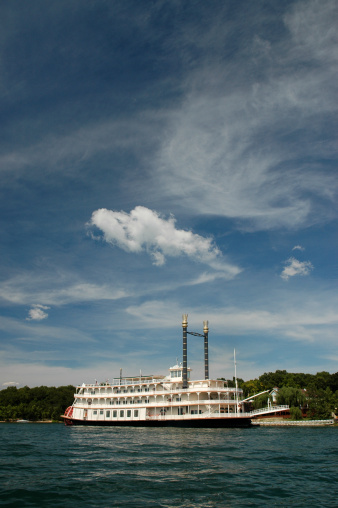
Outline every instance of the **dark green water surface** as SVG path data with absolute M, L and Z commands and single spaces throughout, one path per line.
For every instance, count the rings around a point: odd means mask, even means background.
M 245 429 L 183 429 L 66 427 L 60 424 L 0 424 L 0 505 L 15 507 L 189 507 L 199 508 L 218 507 L 338 507 L 338 428 L 272 428 L 256 427 Z

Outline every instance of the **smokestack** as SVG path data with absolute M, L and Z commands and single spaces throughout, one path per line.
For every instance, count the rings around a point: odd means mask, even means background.
M 183 338 L 183 389 L 184 389 L 188 388 L 187 371 L 187 333 L 188 321 L 187 323 L 188 314 L 183 314 L 182 317 Z
M 204 355 L 205 375 L 205 380 L 208 380 L 209 378 L 209 371 L 208 352 L 208 330 L 209 332 L 208 325 L 208 321 L 203 321 L 204 342 Z

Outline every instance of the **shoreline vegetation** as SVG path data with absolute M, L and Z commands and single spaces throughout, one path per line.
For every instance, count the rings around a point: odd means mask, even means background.
M 19 420 L 26 420 L 29 422 L 37 422 L 41 423 L 48 422 L 61 422 L 60 415 L 64 413 L 65 409 L 73 403 L 75 390 L 75 386 L 69 385 L 68 386 L 52 387 L 43 386 L 31 388 L 27 386 L 20 388 L 10 386 L 3 390 L 0 390 L 0 421 L 5 422 L 16 422 Z
M 243 389 L 244 397 L 248 398 L 253 395 L 261 393 L 262 394 L 252 399 L 252 409 L 259 409 L 271 405 L 280 405 L 287 404 L 290 408 L 290 413 L 282 420 L 291 421 L 326 420 L 335 419 L 338 412 L 338 372 L 331 374 L 325 371 L 319 372 L 317 374 L 289 373 L 285 370 L 276 370 L 275 372 L 264 373 L 256 379 L 248 381 L 241 379 L 237 379 L 238 386 Z M 234 377 L 232 380 L 224 380 L 229 386 L 235 386 L 236 381 Z
M 247 398 L 261 392 L 268 391 L 254 398 L 251 405 L 251 409 L 259 409 L 271 404 L 286 404 L 290 406 L 290 414 L 283 422 L 303 421 L 306 425 L 308 421 L 331 420 L 336 422 L 335 417 L 338 413 L 338 372 L 331 374 L 325 371 L 315 374 L 289 373 L 285 370 L 278 370 L 273 373 L 265 373 L 256 379 L 248 381 L 238 378 L 237 383 L 239 387 L 243 389 L 244 397 Z M 31 388 L 27 386 L 20 388 L 13 386 L 0 390 L 0 423 L 15 422 L 22 420 L 39 423 L 57 423 L 62 421 L 60 417 L 68 406 L 72 405 L 74 399 L 75 387 L 71 385 L 56 387 L 43 386 Z M 236 382 L 235 378 L 231 379 L 220 378 L 230 387 L 235 386 Z M 273 424 L 273 416 L 268 423 Z M 268 421 L 265 417 L 264 422 Z

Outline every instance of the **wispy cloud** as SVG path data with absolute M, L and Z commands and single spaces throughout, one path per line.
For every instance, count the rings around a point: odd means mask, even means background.
M 337 325 L 338 321 L 334 303 L 330 304 L 326 301 L 319 305 L 317 301 L 314 308 L 309 302 L 295 309 L 293 298 L 289 303 L 284 303 L 281 309 L 276 310 L 266 305 L 266 309 L 257 307 L 252 309 L 236 307 L 221 307 L 210 309 L 204 307 L 201 309 L 192 307 L 183 309 L 175 302 L 155 300 L 148 301 L 138 306 L 131 306 L 126 309 L 128 313 L 136 318 L 140 326 L 149 327 L 172 327 L 178 320 L 183 312 L 188 312 L 189 316 L 188 321 L 194 326 L 198 323 L 202 324 L 202 320 L 208 319 L 213 333 L 219 334 L 244 335 L 242 336 L 261 334 L 268 337 L 273 333 L 275 337 L 299 340 L 306 340 L 312 342 L 320 339 L 329 342 L 334 341 L 334 331 Z
M 336 84 L 337 60 L 333 51 L 335 26 L 332 1 L 300 3 L 284 17 L 284 28 L 287 36 L 277 44 L 261 39 L 258 49 L 256 33 L 236 62 L 224 62 L 223 58 L 212 58 L 210 63 L 205 62 L 187 78 L 186 96 L 179 109 L 173 111 L 158 156 L 154 161 L 155 183 L 170 198 L 185 197 L 179 202 L 182 206 L 201 214 L 213 214 L 240 219 L 243 227 L 252 229 L 297 228 L 309 223 L 328 220 L 338 188 L 337 180 L 327 168 L 325 161 L 333 156 L 334 139 L 326 127 L 328 118 L 337 109 Z M 223 42 L 218 31 L 200 39 L 206 41 L 208 49 Z M 250 75 L 246 75 L 244 61 L 248 63 Z M 248 54 L 248 47 L 252 47 L 255 54 Z M 308 30 L 308 26 L 315 26 L 315 30 Z M 229 74 L 234 85 L 229 84 Z M 252 75 L 260 75 L 255 81 Z M 324 211 L 323 202 L 328 203 Z
M 75 343 L 77 348 L 78 343 L 89 343 L 94 341 L 87 329 L 83 330 L 69 326 L 51 326 L 41 323 L 28 323 L 19 319 L 8 318 L 0 316 L 0 331 L 6 335 L 16 337 L 17 342 L 23 343 L 28 342 L 43 343 L 44 345 L 48 343 L 55 343 L 63 346 Z M 4 347 L 13 346 L 13 341 L 4 342 Z
M 304 247 L 300 246 L 301 245 L 297 245 L 293 247 L 292 250 L 292 251 L 296 250 L 303 251 L 305 250 Z
M 281 274 L 281 278 L 287 280 L 291 277 L 299 275 L 304 276 L 309 274 L 313 270 L 313 266 L 310 261 L 306 261 L 302 262 L 291 256 L 285 263 L 286 265 Z
M 184 255 L 198 262 L 204 263 L 216 269 L 227 273 L 232 276 L 240 272 L 239 268 L 223 261 L 221 252 L 213 242 L 211 238 L 206 238 L 188 231 L 176 228 L 173 215 L 167 219 L 162 218 L 159 213 L 142 206 L 137 206 L 129 214 L 123 211 L 119 212 L 105 209 L 100 209 L 93 212 L 89 225 L 95 226 L 101 230 L 105 241 L 122 249 L 127 252 L 135 253 L 148 252 L 156 266 L 163 266 L 167 257 L 178 257 Z
M 8 381 L 10 382 L 6 382 L 2 383 L 2 386 L 7 386 L 5 387 L 12 386 L 18 386 L 20 383 L 13 381 Z
M 22 273 L 18 276 L 9 279 L 3 282 L 0 291 L 0 298 L 5 301 L 17 304 L 29 304 L 33 300 L 43 301 L 49 305 L 61 305 L 70 304 L 76 302 L 84 302 L 104 300 L 117 300 L 128 296 L 127 290 L 116 287 L 112 287 L 108 284 L 95 284 L 83 281 L 71 280 L 78 278 L 65 270 L 64 272 L 55 274 L 47 273 Z M 31 309 L 34 310 L 36 306 Z

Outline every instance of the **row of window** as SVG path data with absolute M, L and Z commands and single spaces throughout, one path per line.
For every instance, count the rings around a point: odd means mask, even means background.
M 141 388 L 136 390 L 134 389 L 126 390 L 128 389 L 122 389 L 124 390 L 118 389 L 114 390 L 112 393 L 116 394 L 125 393 L 134 393 L 149 392 L 150 390 L 150 388 L 146 387 L 145 388 Z M 99 394 L 97 395 L 108 393 L 106 392 L 101 392 L 100 390 L 96 390 L 94 389 L 90 391 L 90 395 L 92 395 Z M 85 391 L 84 394 L 85 396 Z
M 118 399 L 116 400 L 110 400 L 109 403 L 111 405 L 132 404 L 145 404 L 149 403 L 149 402 L 148 398 L 147 400 L 122 400 Z
M 109 401 L 109 405 L 121 405 L 144 404 L 148 404 L 151 402 L 148 397 L 147 399 L 142 400 L 142 399 L 133 400 L 123 399 L 125 400 L 117 399 L 110 399 Z M 189 402 L 204 404 L 202 403 L 208 402 L 209 399 L 200 399 L 199 401 L 193 400 Z M 176 397 L 174 402 L 180 402 L 182 401 L 181 397 Z M 92 405 L 93 401 L 92 400 L 88 400 L 88 405 Z M 80 404 L 81 400 L 82 399 L 75 399 L 75 403 L 79 402 Z M 167 402 L 172 402 L 172 399 L 167 399 Z M 219 400 L 217 399 L 213 399 L 211 396 L 210 400 Z M 222 402 L 223 403 L 225 402 L 225 398 Z M 231 400 L 233 399 L 228 399 Z
M 182 370 L 177 370 L 179 371 L 171 371 L 170 375 L 172 379 L 173 378 L 182 378 L 183 374 Z M 187 374 L 187 378 L 190 379 L 190 371 L 188 371 Z
M 130 418 L 132 415 L 132 410 L 114 410 L 111 412 L 110 410 L 106 410 L 105 413 L 106 418 L 110 418 L 112 412 L 112 418 L 117 418 L 118 416 L 122 418 L 125 417 L 125 413 L 126 417 Z M 96 416 L 99 414 L 100 416 L 104 415 L 104 410 L 94 410 L 92 415 Z M 133 412 L 133 416 L 134 418 L 138 418 L 139 414 L 139 410 L 134 410 Z

